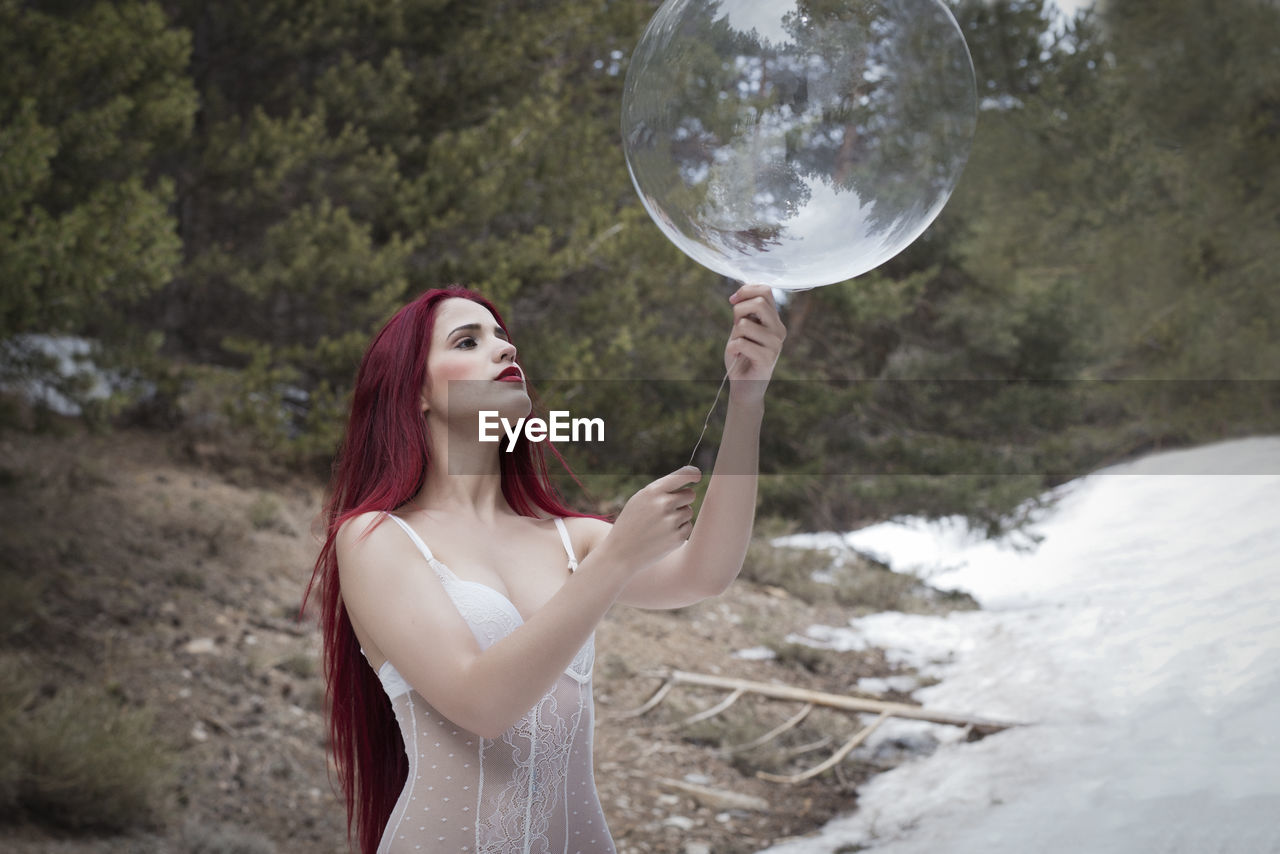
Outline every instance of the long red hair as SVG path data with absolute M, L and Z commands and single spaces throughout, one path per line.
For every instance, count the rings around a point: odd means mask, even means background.
M 330 743 L 347 810 L 349 839 L 354 828 L 361 854 L 373 854 L 409 771 L 404 745 L 390 702 L 372 668 L 366 663 L 342 601 L 335 547 L 335 535 L 345 521 L 368 511 L 392 511 L 416 496 L 432 463 L 419 399 L 438 305 L 448 298 L 467 298 L 487 308 L 502 328 L 510 333 L 495 306 L 480 294 L 458 286 L 427 291 L 400 310 L 379 331 L 370 344 L 358 369 L 346 432 L 334 462 L 329 495 L 323 513 L 327 534 L 303 599 L 304 606 L 318 583 Z M 502 493 L 512 508 L 521 515 L 585 516 L 567 506 L 551 482 L 542 443 L 527 442 L 522 436 L 512 452 L 500 454 Z M 551 452 L 569 470 L 553 446 Z

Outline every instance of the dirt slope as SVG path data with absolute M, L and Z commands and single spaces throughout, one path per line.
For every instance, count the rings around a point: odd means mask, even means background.
M 7 596 L 7 629 L 0 636 L 0 659 L 38 686 L 26 709 L 73 688 L 102 694 L 123 710 L 150 710 L 151 736 L 172 751 L 174 766 L 160 780 L 156 811 L 127 821 L 125 831 L 66 830 L 64 818 L 25 808 L 0 812 L 2 848 L 15 854 L 178 851 L 254 854 L 344 851 L 345 817 L 328 781 L 315 626 L 294 621 L 316 548 L 309 528 L 322 499 L 319 485 L 249 472 L 218 473 L 163 437 L 138 431 L 97 436 L 74 433 L 60 437 L 0 434 L 1 596 Z M 777 588 L 740 581 L 724 597 L 673 613 L 615 609 L 597 636 L 597 767 L 601 793 L 620 852 L 750 852 L 780 838 L 812 830 L 834 814 L 853 808 L 852 786 L 881 766 L 876 758 L 856 755 L 837 769 L 801 786 L 782 786 L 757 779 L 755 771 L 803 768 L 822 760 L 855 723 L 843 715 L 816 713 L 782 743 L 733 757 L 716 748 L 747 741 L 789 716 L 795 707 L 744 700 L 719 719 L 678 729 L 665 726 L 718 700 L 718 694 L 681 690 L 643 719 L 620 714 L 641 704 L 659 683 L 645 674 L 665 666 L 848 693 L 859 677 L 892 674 L 879 651 L 838 655 L 787 648 L 780 639 L 815 622 L 843 623 L 848 610 L 830 603 L 809 605 Z M 777 660 L 741 660 L 730 654 L 766 642 L 783 651 Z M 725 800 L 726 792 L 767 800 L 769 810 Z

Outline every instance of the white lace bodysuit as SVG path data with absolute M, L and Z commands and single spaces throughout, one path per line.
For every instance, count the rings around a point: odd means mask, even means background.
M 382 836 L 377 854 L 455 854 L 612 854 L 615 850 L 595 788 L 592 760 L 593 709 L 591 676 L 594 659 L 593 636 L 539 702 L 498 739 L 482 738 L 445 719 L 412 688 L 389 661 L 377 673 L 391 701 L 402 733 L 409 765 L 407 780 Z M 493 587 L 459 578 L 433 555 L 415 531 L 399 517 L 388 514 L 416 544 L 483 649 L 509 634 L 524 622 L 514 605 Z M 571 572 L 578 564 L 562 519 L 554 519 L 565 547 Z

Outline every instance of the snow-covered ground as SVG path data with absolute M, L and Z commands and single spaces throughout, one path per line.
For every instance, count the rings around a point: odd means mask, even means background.
M 874 778 L 859 791 L 856 813 L 830 823 L 820 836 L 777 845 L 770 854 L 814 854 L 867 849 L 883 854 L 1256 854 L 1280 853 L 1280 438 L 1259 438 L 1170 453 L 1105 470 L 1062 487 L 1059 504 L 1036 525 L 1044 540 L 1035 551 L 1019 552 L 972 540 L 959 525 L 880 525 L 847 536 L 853 547 L 878 553 L 895 567 L 930 572 L 931 584 L 971 591 L 984 609 L 937 618 L 881 613 L 841 627 L 811 627 L 809 641 L 838 648 L 878 645 L 942 681 L 913 695 L 930 707 L 1029 723 L 973 743 L 959 742 L 954 728 L 904 724 L 885 735 L 934 738 L 942 745 L 932 753 Z

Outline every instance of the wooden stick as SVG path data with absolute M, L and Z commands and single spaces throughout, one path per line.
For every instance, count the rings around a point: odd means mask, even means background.
M 675 682 L 668 677 L 659 687 L 649 699 L 642 706 L 630 711 L 619 713 L 618 718 L 624 718 L 639 717 L 658 705 L 666 696 L 674 686 Z
M 664 690 L 678 683 L 731 690 L 740 689 L 775 699 L 813 703 L 849 711 L 886 713 L 890 716 L 964 727 L 972 726 L 974 731 L 984 735 L 1000 731 L 1019 724 L 946 712 L 929 710 L 922 707 L 887 701 L 818 692 L 792 686 L 756 682 L 728 677 L 691 673 L 675 670 L 653 674 L 665 678 Z M 636 712 L 641 714 L 657 704 L 652 700 Z
M 737 688 L 727 698 L 714 706 L 688 717 L 672 726 L 673 728 L 686 726 L 713 717 L 727 709 L 745 693 L 746 688 Z
M 886 710 L 881 712 L 873 722 L 858 732 L 838 750 L 822 763 L 804 772 L 794 775 L 776 775 L 761 771 L 756 772 L 758 777 L 767 781 L 790 784 L 798 783 L 811 778 L 836 765 L 844 759 L 850 752 L 858 746 L 890 716 L 890 712 Z
M 746 751 L 764 744 L 800 724 L 816 706 L 813 702 L 807 702 L 800 711 L 783 723 L 761 736 L 747 743 L 729 746 L 721 749 L 721 754 L 729 754 Z
M 824 735 L 816 740 L 809 743 L 786 749 L 784 752 L 784 757 L 789 758 L 820 750 L 828 746 L 833 739 L 828 735 Z

